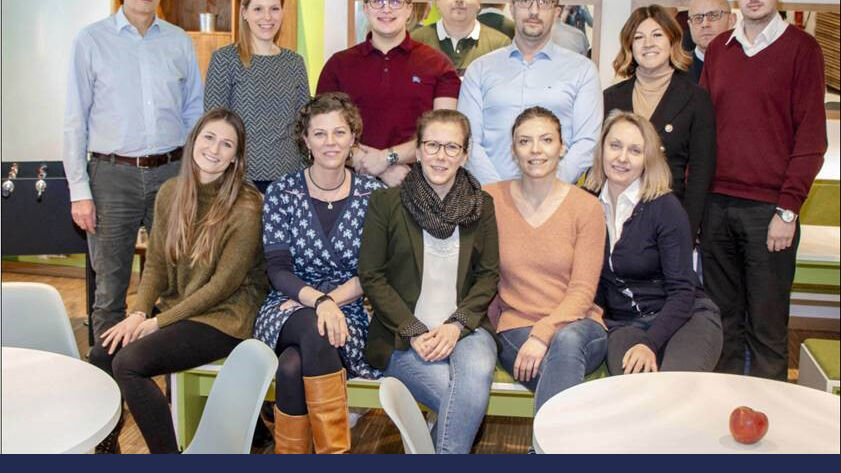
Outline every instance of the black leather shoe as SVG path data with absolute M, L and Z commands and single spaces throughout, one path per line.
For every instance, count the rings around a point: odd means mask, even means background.
M 124 418 L 122 412 L 117 424 L 104 440 L 97 445 L 94 452 L 96 454 L 120 454 L 121 452 L 119 444 L 119 437 L 123 424 Z

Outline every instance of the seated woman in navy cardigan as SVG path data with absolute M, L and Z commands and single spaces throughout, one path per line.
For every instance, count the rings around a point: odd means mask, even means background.
M 604 206 L 607 229 L 604 263 L 595 302 L 604 309 L 604 320 L 609 330 L 607 360 L 611 374 L 659 371 L 711 371 L 716 365 L 723 344 L 719 309 L 705 294 L 692 267 L 692 242 L 688 218 L 680 202 L 670 190 L 671 176 L 657 132 L 647 119 L 629 112 L 613 111 L 605 122 L 593 165 L 584 186 L 598 194 Z

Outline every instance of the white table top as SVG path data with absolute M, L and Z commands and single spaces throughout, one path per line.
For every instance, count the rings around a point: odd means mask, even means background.
M 63 355 L 37 350 L 2 347 L 2 453 L 86 453 L 92 451 L 97 444 L 104 439 L 117 423 L 121 408 L 121 400 L 118 386 L 107 374 L 89 363 Z
M 543 453 L 839 453 L 841 441 L 841 397 L 818 390 L 788 383 L 744 376 L 709 373 L 691 373 L 669 372 L 615 376 L 583 383 L 558 394 L 545 403 L 537 413 L 534 423 L 534 439 L 536 450 Z M 770 428 L 764 438 L 754 445 L 738 444 L 729 433 L 729 416 L 732 410 L 742 404 L 767 414 Z

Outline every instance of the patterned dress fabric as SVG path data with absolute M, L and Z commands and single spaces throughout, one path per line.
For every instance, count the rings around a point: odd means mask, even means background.
M 342 210 L 342 214 L 327 235 L 322 228 L 307 190 L 303 170 L 283 177 L 269 186 L 266 194 L 263 212 L 263 237 L 264 251 L 288 250 L 292 256 L 295 274 L 310 286 L 324 292 L 330 291 L 357 275 L 358 258 L 364 221 L 372 191 L 385 187 L 378 180 L 362 175 L 353 175 L 350 195 Z M 350 334 L 345 345 L 339 349 L 339 354 L 350 375 L 373 379 L 380 378 L 381 372 L 370 366 L 364 358 L 364 349 L 368 333 L 369 317 L 361 298 L 342 307 Z M 255 323 L 254 336 L 274 350 L 283 325 L 297 309 L 279 310 L 290 298 L 273 288 L 259 312 Z
M 298 111 L 310 99 L 307 72 L 301 56 L 283 48 L 279 54 L 269 56 L 253 55 L 250 68 L 245 68 L 240 59 L 235 45 L 229 45 L 214 51 L 207 74 L 204 101 L 205 111 L 217 108 L 225 108 L 233 111 L 241 117 L 246 127 L 246 153 L 248 161 L 246 177 L 251 180 L 273 181 L 286 174 L 300 170 L 305 166 L 304 158 L 296 145 L 292 128 Z

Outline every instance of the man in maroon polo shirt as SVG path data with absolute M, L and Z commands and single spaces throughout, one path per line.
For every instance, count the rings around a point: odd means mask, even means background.
M 782 20 L 777 11 L 777 0 L 739 0 L 743 21 L 732 32 L 719 35 L 708 45 L 700 84 L 708 89 L 716 111 L 717 145 L 716 172 L 701 229 L 704 283 L 709 295 L 720 307 L 725 342 L 717 370 L 729 373 L 743 373 L 780 380 L 787 380 L 788 353 L 787 348 L 790 296 L 795 270 L 799 231 L 797 216 L 822 165 L 827 146 L 826 131 L 824 64 L 821 48 L 813 37 Z M 746 367 L 746 350 L 751 363 Z
M 443 53 L 411 39 L 406 29 L 406 23 L 411 13 L 411 0 L 365 0 L 363 9 L 371 29 L 366 41 L 333 55 L 327 62 L 319 78 L 317 93 L 340 91 L 348 94 L 359 108 L 363 119 L 363 134 L 359 150 L 354 154 L 353 163 L 357 171 L 377 176 L 389 186 L 399 185 L 409 170 L 408 164 L 415 162 L 415 142 L 414 137 L 417 119 L 427 110 L 443 108 L 455 109 L 460 87 L 460 79 L 450 61 Z

